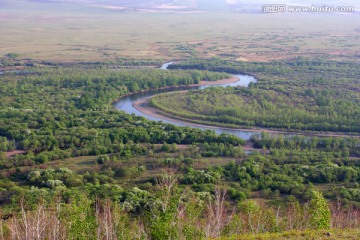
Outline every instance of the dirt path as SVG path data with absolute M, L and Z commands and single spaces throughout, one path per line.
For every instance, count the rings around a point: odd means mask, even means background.
M 7 158 L 10 157 L 20 154 L 26 154 L 26 151 L 20 150 L 15 150 L 11 151 L 5 152 Z

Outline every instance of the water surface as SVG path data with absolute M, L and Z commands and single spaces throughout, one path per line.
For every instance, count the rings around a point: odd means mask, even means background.
M 194 86 L 187 86 L 175 88 L 171 88 L 154 90 L 147 91 L 134 94 L 124 97 L 114 104 L 115 108 L 126 112 L 130 114 L 135 114 L 135 115 L 144 117 L 150 120 L 173 124 L 179 126 L 187 126 L 204 130 L 214 130 L 217 134 L 226 133 L 230 134 L 235 135 L 245 140 L 250 139 L 251 135 L 259 133 L 255 131 L 250 131 L 234 129 L 229 129 L 220 127 L 212 126 L 198 126 L 194 124 L 190 123 L 181 123 L 151 116 L 143 113 L 137 110 L 133 105 L 133 103 L 146 98 L 162 93 L 177 91 L 186 90 L 195 90 L 209 88 L 207 87 L 220 86 L 225 87 L 230 86 L 234 87 L 238 86 L 247 87 L 251 82 L 255 83 L 256 79 L 252 76 L 246 75 L 232 75 L 239 79 L 238 81 L 233 83 L 227 84 L 212 85 Z M 165 69 L 173 62 L 162 64 L 161 69 Z

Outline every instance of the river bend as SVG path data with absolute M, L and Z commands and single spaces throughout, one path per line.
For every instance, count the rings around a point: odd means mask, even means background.
M 129 114 L 133 114 L 144 117 L 150 120 L 173 124 L 179 126 L 187 126 L 204 130 L 208 129 L 213 130 L 218 134 L 225 133 L 235 135 L 245 140 L 250 139 L 251 135 L 258 133 L 257 131 L 235 129 L 231 129 L 214 126 L 200 126 L 195 124 L 182 122 L 172 121 L 168 119 L 163 119 L 156 117 L 151 116 L 137 110 L 133 105 L 136 102 L 153 96 L 162 93 L 177 91 L 186 90 L 196 90 L 203 89 L 214 86 L 223 86 L 221 87 L 234 86 L 232 87 L 239 86 L 246 87 L 252 82 L 256 82 L 256 80 L 253 76 L 245 75 L 232 75 L 240 79 L 233 83 L 214 85 L 190 86 L 153 90 L 132 94 L 122 98 L 114 104 L 115 108 L 126 112 Z M 173 62 L 162 64 L 161 69 L 165 69 Z

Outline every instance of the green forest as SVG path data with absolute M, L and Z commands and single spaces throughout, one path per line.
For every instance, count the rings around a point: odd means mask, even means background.
M 22 65 L 14 60 L 3 61 L 7 68 L 0 77 L 0 239 L 231 239 L 235 236 L 278 233 L 312 235 L 314 230 L 335 236 L 337 229 L 347 229 L 349 235 L 359 234 L 360 185 L 359 92 L 359 66 L 353 63 L 341 63 L 320 59 L 297 58 L 290 61 L 266 63 L 244 63 L 223 61 L 219 59 L 191 60 L 171 65 L 172 70 L 160 70 L 155 60 L 124 60 L 114 63 L 54 64 L 50 63 Z M 210 88 L 203 90 L 157 95 L 150 102 L 166 114 L 203 123 L 233 127 L 257 127 L 296 130 L 342 132 L 344 136 L 317 137 L 312 135 L 270 134 L 265 131 L 254 135 L 247 141 L 230 134 L 217 134 L 213 131 L 155 122 L 117 110 L 112 104 L 122 97 L 132 93 L 153 89 L 198 84 L 201 80 L 212 81 L 231 77 L 226 73 L 244 73 L 256 76 L 259 82 L 246 88 Z
M 211 88 L 204 91 L 196 91 L 166 94 L 154 97 L 151 101 L 152 105 L 169 114 L 180 118 L 207 124 L 238 128 L 262 127 L 275 129 L 309 131 L 342 132 L 358 134 L 360 130 L 360 82 L 359 78 L 360 72 L 357 64 L 344 62 L 340 63 L 321 59 L 308 59 L 299 58 L 287 62 L 257 63 L 239 63 L 215 59 L 208 61 L 192 60 L 171 65 L 172 69 L 204 69 L 214 71 L 222 71 L 236 73 L 247 73 L 255 75 L 258 80 L 257 84 L 250 83 L 249 88 Z
M 0 151 L 21 150 L 27 151 L 26 155 L 18 156 L 10 161 L 2 157 L 0 166 L 5 169 L 13 167 L 28 166 L 73 156 L 88 155 L 96 155 L 121 151 L 123 144 L 131 143 L 185 143 L 210 141 L 206 138 L 207 134 L 194 129 L 182 129 L 178 131 L 176 127 L 157 124 L 116 111 L 111 103 L 117 99 L 129 93 L 143 90 L 180 85 L 188 85 L 196 83 L 201 79 L 213 80 L 225 78 L 226 74 L 203 71 L 179 71 L 169 72 L 155 69 L 143 70 L 116 70 L 104 68 L 87 69 L 82 67 L 52 67 L 48 68 L 30 68 L 17 74 L 9 73 L 4 75 L 1 82 L 0 141 Z M 220 141 L 221 137 L 215 136 L 215 141 Z M 233 142 L 242 142 L 240 138 Z

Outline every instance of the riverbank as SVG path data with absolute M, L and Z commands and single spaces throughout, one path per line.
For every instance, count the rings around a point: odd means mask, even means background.
M 237 130 L 247 132 L 257 132 L 259 133 L 264 132 L 272 134 L 282 134 L 291 135 L 293 134 L 309 136 L 326 137 L 360 137 L 360 136 L 343 133 L 325 132 L 324 133 L 320 132 L 306 131 L 307 132 L 301 131 L 292 131 L 276 130 L 265 128 L 256 127 L 248 128 L 239 128 L 235 127 L 233 128 L 227 127 L 223 127 L 220 125 L 210 125 L 198 123 L 197 124 L 196 120 L 193 121 L 181 118 L 178 118 L 175 116 L 170 117 L 166 115 L 160 110 L 150 105 L 149 103 L 152 97 L 157 96 L 154 95 L 147 98 L 139 100 L 133 103 L 133 107 L 142 113 L 152 117 L 181 124 L 187 125 L 195 127 L 203 127 L 211 129 L 215 127 L 230 130 Z M 184 90 L 181 92 L 185 92 L 189 90 Z
M 140 91 L 132 92 L 126 94 L 112 101 L 112 104 L 114 104 L 120 100 L 120 99 L 133 95 L 141 93 L 149 92 L 150 91 L 155 90 L 174 89 L 186 87 L 194 87 L 209 86 L 213 86 L 229 84 L 235 83 L 239 81 L 239 78 L 234 76 L 233 77 L 225 79 L 223 79 L 215 81 L 200 81 L 199 84 L 182 85 L 170 86 L 163 87 L 151 89 L 145 89 Z
M 240 78 L 234 77 L 226 79 L 225 79 L 214 81 L 200 81 L 200 83 L 199 84 L 195 84 L 192 86 L 203 86 L 207 85 L 209 86 L 229 84 L 234 83 L 240 80 L 238 79 Z
M 235 126 L 223 125 L 220 123 L 208 122 L 204 122 L 196 120 L 188 119 L 167 113 L 149 105 L 149 99 L 158 94 L 183 91 L 188 91 L 188 89 L 202 89 L 208 86 L 228 86 L 226 85 L 247 87 L 249 83 L 256 82 L 256 78 L 248 75 L 237 75 L 230 78 L 210 82 L 206 81 L 202 81 L 198 84 L 174 86 L 165 87 L 156 89 L 149 89 L 141 91 L 135 93 L 131 93 L 121 97 L 118 101 L 114 102 L 115 107 L 120 110 L 156 121 L 160 121 L 162 120 L 176 125 L 194 127 L 204 130 L 206 129 L 215 130 L 217 134 L 226 133 L 235 135 L 248 141 L 252 134 L 263 132 L 274 134 L 297 135 L 302 135 L 324 137 L 360 137 L 358 134 L 334 132 L 325 132 L 307 131 L 283 129 L 276 129 L 261 127 Z M 169 63 L 164 63 L 161 68 L 166 70 Z

